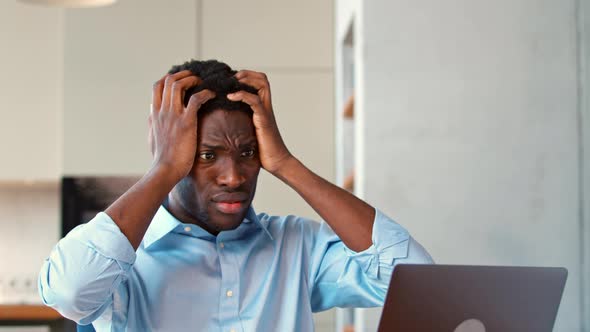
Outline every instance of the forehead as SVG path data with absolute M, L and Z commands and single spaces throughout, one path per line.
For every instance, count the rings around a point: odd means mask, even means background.
M 251 116 L 244 112 L 234 110 L 230 111 L 219 109 L 207 113 L 199 120 L 198 127 L 198 134 L 201 140 L 221 140 L 229 138 L 236 139 L 248 139 L 255 138 L 255 132 L 251 117 Z

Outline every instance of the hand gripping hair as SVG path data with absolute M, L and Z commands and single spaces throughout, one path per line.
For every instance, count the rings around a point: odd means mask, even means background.
M 230 110 L 240 110 L 252 114 L 250 106 L 242 102 L 231 101 L 226 98 L 227 94 L 243 90 L 250 93 L 257 94 L 257 90 L 249 85 L 239 83 L 234 76 L 237 72 L 224 63 L 216 60 L 198 61 L 192 60 L 180 65 L 173 66 L 168 72 L 171 74 L 185 70 L 188 70 L 201 79 L 202 83 L 186 91 L 185 96 L 183 101 L 186 107 L 191 96 L 196 93 L 204 89 L 208 89 L 216 93 L 216 97 L 208 101 L 200 107 L 198 115 L 201 115 L 217 109 Z

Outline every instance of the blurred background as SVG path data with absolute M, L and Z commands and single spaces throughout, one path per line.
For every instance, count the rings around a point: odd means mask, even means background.
M 41 308 L 36 288 L 37 271 L 53 246 L 72 225 L 83 222 L 150 167 L 146 130 L 152 84 L 172 66 L 190 59 L 220 59 L 236 69 L 248 68 L 268 73 L 278 125 L 290 150 L 315 172 L 355 193 L 403 224 L 440 264 L 563 266 L 570 271 L 555 331 L 590 331 L 590 105 L 590 0 L 411 0 L 302 0 L 298 1 L 268 0 L 120 0 L 105 7 L 79 8 L 38 5 L 42 0 L 4 0 L 0 2 L 0 234 L 0 332 L 60 331 L 68 328 L 55 313 Z M 254 204 L 257 211 L 283 215 L 292 214 L 320 219 L 295 192 L 262 171 Z M 317 331 L 375 331 L 380 309 L 336 309 L 315 315 Z

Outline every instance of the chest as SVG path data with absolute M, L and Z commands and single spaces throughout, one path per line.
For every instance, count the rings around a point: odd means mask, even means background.
M 299 243 L 277 241 L 273 242 L 254 239 L 234 241 L 226 240 L 209 241 L 191 237 L 177 237 L 173 236 L 162 241 L 148 250 L 140 250 L 125 287 L 128 294 L 128 304 L 129 316 L 138 316 L 131 321 L 143 321 L 150 325 L 145 327 L 154 330 L 174 324 L 206 324 L 211 327 L 221 324 L 242 324 L 253 323 L 259 317 L 267 317 L 278 308 L 289 308 L 300 303 L 309 303 L 308 288 L 308 259 L 304 246 Z

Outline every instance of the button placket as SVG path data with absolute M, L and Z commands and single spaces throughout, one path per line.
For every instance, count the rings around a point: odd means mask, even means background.
M 220 321 L 224 331 L 240 331 L 241 324 L 239 320 L 239 272 L 236 262 L 235 254 L 231 250 L 231 246 L 225 241 L 223 236 L 220 233 L 217 238 L 217 249 L 221 270 L 221 283 L 220 314 L 219 312 Z

